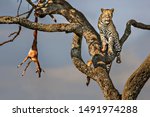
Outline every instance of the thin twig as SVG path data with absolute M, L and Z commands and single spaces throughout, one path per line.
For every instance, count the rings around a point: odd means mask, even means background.
M 11 33 L 8 37 L 12 37 L 11 36 L 15 35 L 12 39 L 5 41 L 1 43 L 0 42 L 0 46 L 1 46 L 7 43 L 12 42 L 17 38 L 17 35 L 18 37 L 21 31 L 21 26 L 19 24 L 19 28 L 17 32 L 15 32 Z M 20 0 L 20 1 L 17 11 L 17 16 L 19 16 L 19 12 L 21 7 L 22 1 L 23 0 Z
M 20 1 L 17 11 L 17 15 L 19 15 L 20 7 L 21 9 L 22 0 L 20 0 Z
M 13 32 L 13 33 L 11 33 L 8 37 L 11 37 L 11 36 L 15 35 L 12 39 L 8 40 L 1 43 L 0 43 L 0 46 L 1 46 L 10 42 L 13 42 L 19 36 L 20 33 L 22 28 L 21 25 L 19 25 L 19 28 L 17 32 Z M 30 16 L 33 10 L 33 8 L 30 9 L 30 10 L 24 13 L 19 15 L 19 11 L 17 11 L 17 16 L 16 17 L 22 16 L 21 15 L 24 15 L 27 14 L 26 19 L 28 19 Z M 19 7 L 18 8 L 19 9 Z M 27 13 L 28 13 L 28 14 Z M 16 34 L 16 35 L 15 35 Z
M 31 1 L 33 0 L 25 0 L 34 8 L 36 8 L 36 5 Z
M 28 19 L 33 11 L 34 8 L 32 7 L 28 13 L 28 16 L 27 14 L 26 19 Z
M 30 11 L 31 10 L 27 11 L 16 16 L 17 17 L 18 17 L 28 14 Z
M 0 47 L 1 46 L 7 43 L 12 42 L 17 38 L 17 35 L 18 37 L 21 31 L 21 26 L 19 26 L 19 28 L 17 32 L 12 33 L 7 37 L 10 37 L 15 34 L 16 34 L 13 38 L 4 42 L 0 43 Z

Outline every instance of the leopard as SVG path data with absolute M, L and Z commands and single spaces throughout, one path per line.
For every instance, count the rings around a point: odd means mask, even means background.
M 113 19 L 114 8 L 110 9 L 103 9 L 102 7 L 101 12 L 102 12 L 98 20 L 98 26 L 100 33 L 100 35 L 102 43 L 102 47 L 101 51 L 103 52 L 107 51 L 108 55 L 110 56 L 115 54 L 116 52 L 116 59 L 117 57 L 116 61 L 117 63 L 121 63 L 121 59 L 120 54 L 122 47 L 121 49 L 121 45 L 119 41 L 119 35 L 113 22 L 112 17 Z
M 101 41 L 102 43 L 102 47 L 101 52 L 104 53 L 104 52 L 107 53 L 110 58 L 114 58 L 115 55 L 116 57 L 116 63 L 120 64 L 121 62 L 121 58 L 120 53 L 122 48 L 120 43 L 119 40 L 119 35 L 114 24 L 112 19 L 113 19 L 114 8 L 110 9 L 107 9 L 101 8 L 101 12 L 100 16 L 98 20 L 98 27 L 100 34 Z M 106 65 L 107 72 L 109 73 L 113 59 L 110 60 L 112 61 L 109 61 Z M 92 66 L 92 60 L 90 60 L 87 62 L 87 66 Z M 86 85 L 88 86 L 90 82 L 90 78 L 88 76 L 87 79 Z

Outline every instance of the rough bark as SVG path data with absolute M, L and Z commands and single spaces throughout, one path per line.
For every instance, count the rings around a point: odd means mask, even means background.
M 122 95 L 122 99 L 129 100 L 133 100 L 137 98 L 137 97 L 144 85 L 150 77 L 150 54 L 146 59 L 134 73 L 130 76 L 125 85 L 124 90 Z
M 122 99 L 136 99 L 142 88 L 146 82 L 149 78 L 150 74 L 150 56 L 146 59 L 144 63 L 139 67 L 137 71 L 134 72 L 128 80 L 125 86 L 122 96 L 121 95 L 115 87 L 112 82 L 109 74 L 106 69 L 106 64 L 113 61 L 115 57 L 111 58 L 107 55 L 106 54 L 101 52 L 101 40 L 100 36 L 88 21 L 84 15 L 79 11 L 71 6 L 67 1 L 63 0 L 49 0 L 49 3 L 47 3 L 41 8 L 36 9 L 36 5 L 30 0 L 26 0 L 33 8 L 38 16 L 39 17 L 43 17 L 47 15 L 58 14 L 63 16 L 67 19 L 69 23 L 65 24 L 64 23 L 58 24 L 45 24 L 33 22 L 27 19 L 29 17 L 23 18 L 19 17 L 7 16 L 0 16 L 0 24 L 17 24 L 21 26 L 25 27 L 29 29 L 47 32 L 73 32 L 74 34 L 72 46 L 71 53 L 72 60 L 77 69 L 87 76 L 91 79 L 97 82 L 104 95 L 105 99 L 113 99 L 117 100 Z M 150 26 L 142 23 L 136 22 L 135 20 L 131 20 L 127 22 L 126 28 L 124 34 L 120 40 L 122 47 L 124 43 L 128 38 L 131 33 L 131 26 L 137 27 L 138 28 L 150 30 Z M 82 38 L 83 36 L 86 40 L 88 47 L 89 53 L 92 59 L 93 65 L 93 67 L 87 66 L 87 65 L 82 58 L 81 53 L 81 46 Z M 28 13 L 28 17 L 32 11 Z M 4 44 L 2 43 L 1 42 L 0 46 Z M 8 42 L 4 43 L 5 44 Z
M 123 35 L 120 40 L 121 45 L 123 46 L 124 43 L 128 38 L 131 33 L 131 26 L 135 26 L 134 27 L 146 30 L 150 30 L 150 25 L 147 25 L 143 23 L 135 21 L 135 20 L 132 19 L 128 21 L 126 25 L 126 28 Z
M 68 24 L 70 23 L 66 24 L 68 23 L 54 24 L 48 24 L 36 23 L 29 20 L 25 18 L 16 17 L 10 16 L 0 16 L 0 24 L 18 24 L 25 27 L 29 29 L 42 31 L 45 32 L 73 32 L 77 30 L 80 26 L 78 23 L 72 23 Z
M 74 35 L 72 46 L 71 55 L 74 65 L 78 68 L 77 69 L 88 76 L 92 79 L 97 82 L 103 92 L 105 99 L 113 99 L 117 100 L 121 99 L 121 97 L 119 93 L 115 88 L 108 74 L 104 68 L 102 67 L 93 68 L 86 65 L 82 59 L 81 56 L 81 44 L 82 36 L 75 34 Z

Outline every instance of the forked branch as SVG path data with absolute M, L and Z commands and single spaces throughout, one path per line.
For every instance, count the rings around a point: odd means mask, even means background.
M 42 18 L 48 15 L 52 16 L 52 14 L 57 14 L 61 15 L 65 17 L 69 23 L 53 24 L 45 24 L 34 22 L 31 21 L 26 18 L 15 17 L 9 16 L 1 16 L 0 19 L 0 24 L 17 24 L 33 30 L 37 31 L 52 32 L 73 32 L 74 34 L 71 53 L 72 60 L 77 69 L 83 73 L 89 78 L 92 79 L 97 82 L 103 93 L 105 98 L 108 99 L 113 99 L 117 100 L 122 99 L 136 99 L 140 91 L 150 76 L 150 55 L 145 61 L 138 69 L 128 80 L 125 86 L 125 88 L 121 99 L 121 95 L 115 87 L 106 69 L 106 62 L 111 62 L 113 61 L 115 56 L 114 57 L 109 59 L 109 58 L 106 54 L 101 52 L 102 45 L 100 36 L 97 32 L 82 13 L 71 6 L 67 1 L 63 0 L 48 0 L 48 1 L 43 7 L 39 7 L 39 9 L 35 9 L 38 7 L 31 1 L 33 0 L 25 0 L 32 6 L 32 10 L 34 9 L 36 10 L 36 14 L 37 16 Z M 37 65 L 37 71 L 40 78 L 42 69 L 41 69 L 38 58 L 37 38 L 37 34 L 35 35 L 34 36 L 34 40 L 31 48 L 27 56 L 24 60 L 18 67 L 19 67 L 28 59 L 30 59 L 23 73 L 23 76 L 32 61 L 33 62 Z M 124 34 L 120 40 L 121 45 L 123 45 L 131 33 L 131 26 L 137 27 L 138 28 L 150 30 L 150 25 L 146 25 L 142 23 L 136 22 L 135 20 L 131 20 L 127 22 L 126 28 Z M 92 59 L 93 67 L 87 65 L 82 58 L 81 53 L 81 46 L 82 38 L 83 36 L 86 40 L 88 47 L 89 54 L 90 54 Z M 32 11 L 30 11 L 29 14 L 30 15 Z
M 0 42 L 0 46 L 1 46 L 7 43 L 12 42 L 17 38 L 17 35 L 18 37 L 21 31 L 21 26 L 19 26 L 19 28 L 17 32 L 15 32 L 11 33 L 8 37 L 10 37 L 14 35 L 14 37 L 12 39 L 5 41 L 1 43 Z
M 142 88 L 148 79 L 149 79 L 150 75 L 150 54 L 145 61 L 143 63 L 130 77 L 127 81 L 127 83 L 125 85 L 124 90 L 122 95 L 122 99 L 136 99 Z M 143 23 L 139 22 L 136 21 L 132 19 L 127 22 L 126 27 L 124 34 L 120 40 L 121 45 L 123 46 L 124 43 L 128 38 L 131 33 L 131 26 L 133 26 L 137 28 L 146 30 L 150 30 L 150 25 L 147 25 Z
M 10 42 L 12 42 L 18 37 L 20 33 L 22 28 L 20 24 L 19 27 L 19 28 L 17 32 L 15 32 L 11 33 L 8 37 L 10 37 L 14 35 L 15 35 L 12 39 L 5 41 L 1 43 L 0 42 L 0 46 L 1 46 Z M 22 3 L 22 0 L 21 0 L 19 4 L 17 12 L 17 16 L 15 17 L 19 17 L 19 16 L 27 14 L 26 18 L 27 20 L 30 16 L 33 10 L 33 8 L 28 11 L 28 12 L 21 14 L 19 14 L 20 7 Z M 9 19 L 9 18 L 8 17 L 8 19 Z

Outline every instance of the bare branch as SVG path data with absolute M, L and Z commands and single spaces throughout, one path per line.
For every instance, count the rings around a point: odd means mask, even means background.
M 113 85 L 113 84 L 107 72 L 106 71 L 106 67 L 105 62 L 109 62 L 113 60 L 115 58 L 111 59 L 109 57 L 109 61 L 107 61 L 106 57 L 107 56 L 100 52 L 101 48 L 101 42 L 99 34 L 98 34 L 82 13 L 75 9 L 69 4 L 65 1 L 59 0 L 50 0 L 52 1 L 46 8 L 40 9 L 39 8 L 39 13 L 37 10 L 38 15 L 42 14 L 40 15 L 42 16 L 52 14 L 59 14 L 63 16 L 71 23 L 77 23 L 81 25 L 83 27 L 79 29 L 74 36 L 71 53 L 71 56 L 74 64 L 77 68 L 80 71 L 85 74 L 92 79 L 96 81 L 103 91 L 104 95 L 106 99 L 120 99 L 120 95 Z M 81 40 L 82 36 L 84 36 L 88 45 L 89 52 L 92 57 L 92 61 L 94 66 L 93 68 L 86 65 L 82 59 L 81 54 Z M 110 86 L 110 88 L 107 87 Z
M 128 100 L 132 100 L 137 98 L 137 97 L 144 85 L 150 77 L 150 54 L 140 66 L 130 77 L 127 81 L 125 85 L 124 90 L 122 95 L 122 99 Z
M 34 38 L 32 46 L 27 56 L 18 66 L 19 67 L 25 62 L 29 59 L 30 59 L 25 68 L 22 75 L 24 75 L 31 62 L 34 62 L 36 65 L 36 71 L 40 78 L 42 70 L 38 59 L 37 37 L 37 33 L 38 31 L 49 32 L 72 32 L 75 34 L 74 35 L 71 52 L 71 57 L 74 64 L 78 70 L 85 74 L 89 81 L 89 79 L 91 79 L 97 82 L 103 93 L 105 98 L 108 99 L 121 99 L 121 95 L 120 94 L 113 84 L 109 75 L 109 71 L 107 69 L 107 65 L 111 65 L 113 60 L 115 59 L 116 55 L 110 56 L 106 53 L 101 51 L 102 47 L 101 38 L 99 34 L 97 32 L 82 13 L 71 6 L 67 1 L 63 0 L 53 0 L 43 1 L 41 7 L 33 3 L 32 0 L 26 0 L 32 7 L 33 8 L 29 11 L 22 14 L 21 15 L 27 14 L 26 18 L 15 17 L 7 16 L 1 16 L 0 19 L 0 24 L 18 24 L 18 25 L 26 27 L 26 28 L 34 30 Z M 124 91 L 122 97 L 122 99 L 136 99 L 140 91 L 150 76 L 150 55 L 141 66 L 135 72 L 128 80 L 125 86 Z M 31 14 L 34 9 L 35 9 L 35 14 L 36 18 L 38 17 L 43 18 L 47 15 L 49 15 L 53 20 L 53 14 L 57 14 L 61 15 L 65 17 L 69 23 L 53 24 L 44 24 L 27 20 Z M 131 26 L 142 29 L 150 30 L 150 25 L 146 25 L 142 23 L 138 22 L 135 21 L 135 20 L 131 20 L 126 24 L 126 28 L 124 34 L 120 40 L 121 45 L 123 45 L 131 33 Z M 91 59 L 93 66 L 86 64 L 82 58 L 81 53 L 81 46 L 82 38 L 83 36 L 86 40 L 88 46 L 88 50 L 91 57 Z M 16 34 L 16 35 L 21 32 L 17 31 L 19 32 L 12 33 L 11 35 Z M 18 13 L 19 11 L 19 6 L 18 8 Z M 4 43 L 8 43 L 7 41 Z
M 36 5 L 31 1 L 33 0 L 25 0 L 34 8 L 36 8 Z
M 139 22 L 136 21 L 132 19 L 133 20 L 130 20 L 127 22 L 125 31 L 123 35 L 120 40 L 121 45 L 125 44 L 124 43 L 128 38 L 131 33 L 131 26 L 133 26 L 137 28 L 148 30 L 150 30 L 150 25 L 147 25 L 143 23 Z
M 22 0 L 20 0 L 20 1 L 17 11 L 17 15 L 19 15 L 20 7 L 21 9 Z
M 25 18 L 14 17 L 10 16 L 0 16 L 0 24 L 18 24 L 25 27 L 29 29 L 37 30 L 45 32 L 73 32 L 77 30 L 79 28 L 81 28 L 80 24 L 76 23 L 66 24 L 68 23 L 56 24 L 47 24 L 37 23 L 30 21 Z
M 80 71 L 88 76 L 88 78 L 92 79 L 97 82 L 103 92 L 105 98 L 108 99 L 112 99 L 116 100 L 117 99 L 121 99 L 121 96 L 117 90 L 114 86 L 108 74 L 105 69 L 101 67 L 93 68 L 89 66 L 87 66 L 82 59 L 81 54 L 81 46 L 82 36 L 80 35 L 74 34 L 74 36 L 72 46 L 71 54 L 72 60 L 74 64 L 77 68 Z
M 31 14 L 33 10 L 33 8 L 30 9 L 30 10 L 16 16 L 17 17 L 18 17 L 28 14 L 26 17 L 28 19 Z
M 15 32 L 11 33 L 8 37 L 10 37 L 14 35 L 15 35 L 12 39 L 5 41 L 1 43 L 0 42 L 0 46 L 1 46 L 7 43 L 12 42 L 18 37 L 20 33 L 22 28 L 21 29 L 21 25 L 19 25 L 19 28 L 17 32 Z M 21 0 L 19 4 L 19 6 L 17 12 L 17 17 L 19 17 L 20 16 L 28 13 L 28 15 L 26 16 L 27 20 L 30 16 L 33 10 L 33 8 L 27 12 L 20 15 L 19 16 L 19 11 L 22 1 L 23 0 Z
M 17 38 L 17 35 L 18 37 L 21 31 L 21 27 L 20 25 L 18 31 L 10 34 L 9 37 L 10 37 L 15 34 L 15 36 L 11 39 L 4 42 L 0 43 L 0 47 L 1 46 L 7 43 L 12 42 Z
M 31 8 L 29 11 L 28 16 L 27 14 L 26 19 L 28 19 L 33 11 L 35 9 Z

